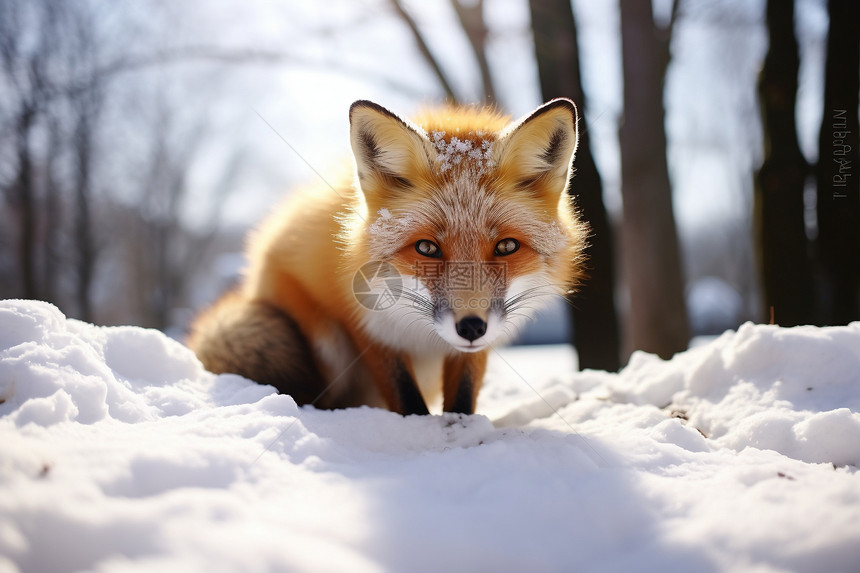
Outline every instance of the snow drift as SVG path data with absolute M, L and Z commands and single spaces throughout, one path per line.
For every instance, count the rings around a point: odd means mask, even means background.
M 208 374 L 188 349 L 158 332 L 132 327 L 101 328 L 65 318 L 55 307 L 37 301 L 4 301 L 0 311 L 0 571 L 623 571 L 857 571 L 860 552 L 860 323 L 838 328 L 782 328 L 750 324 L 666 362 L 639 352 L 621 373 L 573 372 L 569 349 L 512 349 L 496 352 L 475 416 L 445 415 L 409 418 L 370 408 L 335 411 L 298 408 L 291 398 L 236 376 Z

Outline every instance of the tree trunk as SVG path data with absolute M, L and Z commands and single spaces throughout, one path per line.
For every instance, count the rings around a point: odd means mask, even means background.
M 22 298 L 35 299 L 39 298 L 36 267 L 36 203 L 31 144 L 31 135 L 35 118 L 35 112 L 31 105 L 26 105 L 18 117 L 16 128 L 16 152 L 18 164 L 13 196 L 20 219 L 20 230 L 18 248 L 18 256 L 20 268 L 21 294 Z
M 63 148 L 62 136 L 58 119 L 52 115 L 48 122 L 48 144 L 44 167 L 45 177 L 44 189 L 43 228 L 43 258 L 41 299 L 61 306 L 61 301 L 57 299 L 58 291 L 58 280 L 62 248 L 60 233 L 62 222 L 62 192 L 57 164 Z
M 828 4 L 830 20 L 825 71 L 824 106 L 819 141 L 819 155 L 817 175 L 818 254 L 822 283 L 821 312 L 818 323 L 829 325 L 845 324 L 860 319 L 860 170 L 860 125 L 858 121 L 858 97 L 860 91 L 860 4 L 855 0 L 830 0 Z
M 809 167 L 800 150 L 796 133 L 795 110 L 799 65 L 798 48 L 794 30 L 794 2 L 768 0 L 766 17 L 769 37 L 769 46 L 759 83 L 759 93 L 762 109 L 765 158 L 757 178 L 756 223 L 761 262 L 766 315 L 773 309 L 773 322 L 784 326 L 812 323 L 814 302 L 811 268 L 808 258 L 808 242 L 805 230 L 803 192 Z
M 592 235 L 586 252 L 590 269 L 588 279 L 571 299 L 571 316 L 573 324 L 573 344 L 577 349 L 580 370 L 587 368 L 614 371 L 620 367 L 620 348 L 618 322 L 614 298 L 614 260 L 611 230 L 602 197 L 602 182 L 590 149 L 589 132 L 585 117 L 586 104 L 581 79 L 576 24 L 570 0 L 530 0 L 529 4 L 542 97 L 547 100 L 557 97 L 569 97 L 575 101 L 579 109 L 579 144 L 575 161 L 576 174 L 571 183 L 571 191 L 583 216 L 590 224 Z
M 78 312 L 80 319 L 88 322 L 92 321 L 91 290 L 95 261 L 95 250 L 92 239 L 91 197 L 92 134 L 89 119 L 84 111 L 79 114 L 75 135 L 76 176 L 75 187 L 75 240 L 77 260 L 76 268 L 77 274 L 75 297 Z
M 687 347 L 689 332 L 684 294 L 684 285 L 666 156 L 666 139 L 664 122 L 663 83 L 668 45 L 668 37 L 661 44 L 655 28 L 651 2 L 639 0 L 620 0 L 622 47 L 624 117 L 620 130 L 622 190 L 624 219 L 622 243 L 624 267 L 630 295 L 629 328 L 630 348 L 644 350 L 668 358 Z

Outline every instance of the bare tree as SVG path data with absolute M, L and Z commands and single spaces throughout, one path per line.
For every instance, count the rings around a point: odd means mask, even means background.
M 0 239 L 15 242 L 16 257 L 12 265 L 0 258 L 0 280 L 5 296 L 47 299 L 59 305 L 66 313 L 92 322 L 102 315 L 94 298 L 103 256 L 122 242 L 134 225 L 112 227 L 111 219 L 99 216 L 99 211 L 123 212 L 105 192 L 104 167 L 118 160 L 119 153 L 108 145 L 104 121 L 112 96 L 112 80 L 120 75 L 181 61 L 178 51 L 131 58 L 121 51 L 122 44 L 102 45 L 105 30 L 99 28 L 103 14 L 88 3 L 70 3 L 63 0 L 5 0 L 0 3 L 0 85 L 7 88 L 0 93 L 0 125 L 13 128 L 0 130 L 0 151 L 4 160 L 0 171 L 4 224 L 0 230 Z M 207 231 L 197 235 L 185 232 L 178 214 L 196 148 L 193 136 L 187 147 L 171 146 L 165 153 L 153 194 L 141 201 L 143 213 L 157 201 L 159 206 L 150 210 L 146 238 L 136 235 L 143 249 L 152 251 L 153 282 L 141 277 L 131 284 L 148 288 L 149 310 L 155 318 L 138 321 L 164 327 L 173 306 L 183 305 L 186 280 L 180 274 L 191 271 L 207 241 Z M 202 57 L 220 61 L 237 55 L 227 52 L 201 52 L 190 50 L 187 59 Z M 113 258 L 112 275 L 130 274 L 138 270 L 121 258 Z M 111 191 L 121 196 L 129 178 L 111 184 Z M 118 240 L 102 241 L 108 233 L 114 233 Z M 164 132 L 172 131 L 173 127 L 158 126 Z
M 480 93 L 485 104 L 498 104 L 497 97 L 487 54 L 487 46 L 488 30 L 483 16 L 484 4 L 483 0 L 475 0 L 471 2 L 464 2 L 460 0 L 450 0 L 461 27 L 466 36 L 479 70 Z M 432 51 L 417 22 L 405 8 L 400 0 L 389 0 L 393 10 L 409 29 L 415 41 L 420 54 L 433 72 L 445 93 L 448 102 L 455 104 L 460 101 L 438 58 Z
M 74 234 L 76 283 L 75 296 L 78 313 L 81 319 L 88 321 L 93 320 L 92 290 L 98 257 L 98 248 L 95 237 L 97 231 L 92 211 L 98 136 L 98 128 L 106 94 L 105 78 L 100 78 L 93 73 L 98 65 L 98 56 L 102 51 L 94 39 L 95 24 L 92 19 L 93 15 L 85 10 L 70 15 L 69 32 L 72 36 L 71 42 L 74 48 L 70 55 L 70 67 L 73 71 L 73 76 L 94 78 L 87 88 L 76 92 L 70 96 L 74 125 L 71 144 L 74 150 L 74 185 L 73 197 L 75 220 Z
M 74 231 L 76 283 L 75 292 L 75 299 L 79 317 L 83 320 L 92 321 L 93 314 L 91 292 L 98 257 L 97 246 L 94 239 L 95 225 L 92 215 L 93 179 L 93 172 L 95 160 L 96 126 L 101 101 L 100 94 L 93 92 L 86 92 L 74 100 L 76 117 L 73 138 L 75 168 L 74 189 L 74 198 L 75 226 Z
M 173 311 L 188 304 L 188 289 L 197 270 L 205 260 L 214 236 L 218 232 L 225 202 L 236 187 L 235 182 L 243 163 L 243 155 L 237 152 L 225 163 L 210 196 L 204 202 L 193 207 L 197 219 L 196 230 L 191 231 L 183 213 L 188 206 L 190 172 L 206 140 L 207 123 L 201 118 L 178 117 L 176 106 L 162 97 L 156 103 L 151 115 L 147 114 L 144 121 L 149 145 L 143 156 L 142 173 L 135 210 L 125 217 L 122 247 L 125 258 L 132 262 L 127 271 L 132 278 L 128 287 L 128 298 L 139 322 L 146 326 L 163 329 L 173 326 Z
M 765 152 L 765 159 L 758 174 L 756 192 L 756 225 L 759 245 L 766 310 L 773 309 L 773 318 L 778 325 L 789 326 L 813 322 L 814 297 L 812 277 L 804 219 L 803 193 L 809 167 L 800 149 L 796 132 L 795 112 L 799 64 L 798 47 L 794 29 L 794 1 L 768 0 L 766 12 L 769 45 L 758 87 L 761 101 Z
M 571 184 L 571 191 L 583 216 L 589 223 L 592 232 L 587 250 L 589 271 L 587 280 L 571 301 L 573 327 L 573 342 L 579 357 L 579 367 L 614 371 L 620 367 L 620 347 L 618 322 L 614 298 L 615 281 L 613 245 L 610 226 L 603 200 L 602 182 L 591 152 L 589 129 L 586 120 L 586 101 L 581 78 L 576 22 L 570 0 L 529 0 L 536 56 L 543 100 L 547 100 L 557 97 L 571 97 L 576 103 L 580 111 L 579 142 L 575 163 L 576 172 Z
M 7 85 L 8 108 L 11 116 L 8 120 L 13 140 L 13 172 L 9 181 L 4 184 L 3 195 L 12 216 L 7 223 L 17 230 L 17 260 L 21 292 L 24 297 L 35 298 L 40 296 L 37 262 L 37 189 L 33 139 L 53 87 L 51 83 L 51 65 L 60 50 L 59 41 L 60 28 L 57 3 L 47 0 L 29 5 L 21 0 L 9 0 L 0 4 L 0 55 L 2 59 L 3 83 Z M 32 28 L 34 19 L 41 32 L 34 42 L 29 41 L 28 33 Z
M 39 0 L 31 3 L 9 0 L 0 7 L 0 49 L 2 60 L 3 82 L 9 86 L 6 103 L 11 115 L 1 120 L 15 126 L 11 184 L 4 185 L 4 198 L 15 216 L 11 222 L 17 231 L 17 267 L 21 278 L 19 296 L 57 301 L 57 286 L 63 262 L 74 262 L 77 275 L 75 301 L 79 317 L 91 318 L 89 291 L 95 262 L 89 206 L 92 182 L 94 132 L 103 91 L 99 84 L 88 84 L 85 89 L 68 91 L 69 78 L 89 75 L 100 50 L 94 43 L 94 23 L 88 6 L 54 0 Z M 63 203 L 69 200 L 68 194 L 73 194 L 76 215 L 75 236 L 72 242 L 61 242 Z M 70 183 L 57 175 L 59 160 L 65 148 L 72 150 L 74 181 Z M 59 252 L 61 244 L 74 244 L 74 256 L 63 257 Z M 67 142 L 63 130 L 64 118 L 74 124 L 71 138 Z M 36 140 L 48 142 L 37 146 Z
M 630 295 L 629 330 L 631 348 L 644 350 L 667 358 L 686 348 L 689 338 L 689 330 L 684 294 L 684 284 L 666 155 L 665 113 L 663 99 L 664 78 L 669 61 L 672 31 L 678 10 L 678 0 L 673 1 L 670 23 L 663 29 L 655 25 L 651 0 L 620 0 L 624 114 L 620 134 L 623 222 L 622 241 L 624 268 Z
M 62 175 L 58 173 L 60 160 L 65 142 L 63 136 L 61 122 L 55 113 L 51 113 L 47 119 L 46 124 L 48 139 L 44 164 L 44 194 L 42 214 L 43 224 L 44 260 L 41 279 L 43 300 L 58 303 L 58 279 L 62 262 L 62 247 L 61 232 L 63 216 L 63 195 Z

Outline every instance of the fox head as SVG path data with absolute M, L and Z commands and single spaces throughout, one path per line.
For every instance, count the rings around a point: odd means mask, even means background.
M 395 348 L 437 347 L 445 351 L 474 352 L 512 336 L 520 324 L 549 297 L 569 292 L 581 277 L 586 228 L 577 216 L 567 189 L 578 139 L 576 106 L 568 99 L 555 99 L 515 122 L 490 111 L 465 108 L 445 108 L 420 115 L 413 123 L 370 101 L 355 101 L 350 110 L 351 143 L 355 159 L 358 195 L 363 204 L 348 225 L 349 243 L 364 252 L 365 260 L 383 262 L 399 280 L 391 307 L 363 314 L 364 327 L 377 339 Z

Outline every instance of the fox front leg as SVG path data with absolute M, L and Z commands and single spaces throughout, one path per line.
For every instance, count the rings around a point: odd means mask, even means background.
M 481 386 L 486 368 L 487 356 L 487 351 L 472 353 L 463 353 L 445 359 L 444 372 L 443 391 L 444 395 L 443 410 L 447 412 L 470 414 L 474 413 L 477 394 Z
M 398 354 L 373 343 L 367 343 L 367 349 L 364 353 L 363 359 L 389 409 L 404 415 L 425 415 L 430 414 L 428 408 L 417 384 L 409 362 L 402 356 Z
M 393 393 L 391 399 L 388 399 L 389 408 L 404 415 L 428 415 L 429 411 L 427 406 L 413 375 L 402 359 L 398 357 L 394 359 L 394 363 L 390 374 Z

